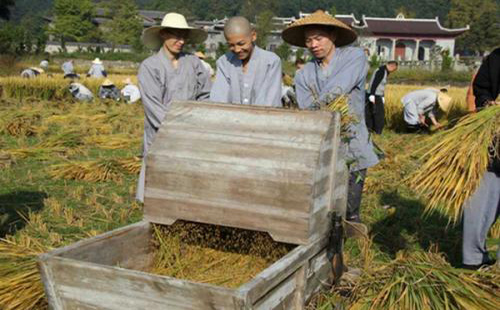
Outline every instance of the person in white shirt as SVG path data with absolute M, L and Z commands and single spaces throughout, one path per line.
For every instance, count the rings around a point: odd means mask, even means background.
M 128 103 L 134 103 L 138 101 L 141 98 L 140 91 L 137 85 L 133 84 L 130 78 L 128 78 L 123 81 L 126 86 L 121 90 L 121 95 L 125 102 Z

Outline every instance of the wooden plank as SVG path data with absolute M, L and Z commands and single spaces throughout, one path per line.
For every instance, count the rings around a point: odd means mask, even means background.
M 306 300 L 305 299 L 305 293 L 307 281 L 307 272 L 309 268 L 309 261 L 306 261 L 300 269 L 295 273 L 295 277 L 297 278 L 296 282 L 295 297 L 294 295 L 293 309 L 300 310 L 304 308 Z
M 331 262 L 327 259 L 327 254 L 326 248 L 319 253 L 315 257 L 311 258 L 307 275 L 307 280 L 305 290 L 305 300 L 307 301 L 311 299 L 314 294 L 323 289 L 328 289 L 331 285 L 330 281 L 331 267 Z
M 152 236 L 151 228 L 149 223 L 145 221 L 123 227 L 100 235 L 95 237 L 83 240 L 40 256 L 40 260 L 42 264 L 52 256 L 57 256 L 75 259 L 85 262 L 89 262 L 107 265 L 119 265 L 125 268 L 133 268 L 139 270 L 145 270 L 149 268 L 152 260 L 152 249 L 150 241 Z
M 307 245 L 298 246 L 284 257 L 260 273 L 253 279 L 239 288 L 241 295 L 245 295 L 246 300 L 250 303 L 253 304 L 281 283 L 292 274 L 302 267 L 305 261 L 316 255 L 319 251 L 325 247 L 328 239 L 326 237 L 315 241 Z
M 63 309 L 72 309 L 76 306 L 86 305 L 83 309 L 130 310 L 156 309 L 187 310 L 198 309 L 202 310 L 223 309 L 239 309 L 243 301 L 235 290 L 228 289 L 202 284 L 188 282 L 171 278 L 147 274 L 142 272 L 107 266 L 100 266 L 95 264 L 57 257 L 53 257 L 46 262 L 51 270 L 56 289 L 62 305 Z
M 253 306 L 253 309 L 258 310 L 263 310 L 300 309 L 295 307 L 295 299 L 297 287 L 297 282 L 298 278 L 294 274 L 274 288 Z

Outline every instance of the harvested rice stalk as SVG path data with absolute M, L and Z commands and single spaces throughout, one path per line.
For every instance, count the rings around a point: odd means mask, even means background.
M 141 171 L 142 161 L 140 157 L 132 157 L 130 158 L 122 159 L 118 161 L 123 168 L 124 169 L 128 172 L 133 174 L 137 174 Z
M 170 226 L 154 225 L 153 246 L 157 249 L 153 266 L 153 273 L 201 283 L 207 283 L 231 288 L 235 288 L 249 281 L 259 273 L 291 250 L 294 246 L 275 242 L 265 233 L 219 226 L 179 221 Z
M 133 157 L 134 158 L 100 160 L 94 161 L 84 161 L 70 162 L 62 164 L 58 164 L 51 166 L 49 174 L 54 178 L 81 180 L 92 182 L 98 182 L 110 180 L 115 181 L 120 181 L 124 172 L 127 173 L 139 173 L 141 162 L 139 158 Z
M 36 133 L 36 129 L 35 124 L 39 121 L 40 117 L 39 115 L 32 116 L 34 117 L 17 116 L 11 119 L 5 126 L 3 130 L 7 133 L 12 136 L 31 136 Z
M 417 310 L 422 309 L 439 310 L 443 309 L 458 310 L 500 309 L 500 272 L 496 270 L 475 272 L 454 268 L 449 265 L 441 254 L 429 252 L 399 252 L 396 259 L 388 264 L 379 264 L 367 269 L 353 289 L 351 297 L 351 310 L 381 310 L 385 309 L 398 310 Z
M 14 149 L 8 149 L 3 152 L 9 154 L 12 158 L 17 159 L 31 158 L 37 160 L 49 160 L 53 158 L 54 154 L 62 154 L 62 155 L 66 154 L 67 149 L 59 147 L 44 147 L 36 146 L 34 147 L 30 147 Z
M 139 145 L 141 141 L 141 138 L 135 138 L 128 135 L 117 134 L 115 135 L 95 135 L 87 137 L 84 140 L 86 144 L 93 145 L 101 148 L 108 149 L 124 149 Z
M 22 235 L 19 241 L 14 241 L 14 239 L 0 239 L 0 308 L 7 310 L 46 309 L 46 302 L 43 287 L 36 264 L 37 256 L 47 251 L 47 248 L 34 239 Z
M 461 119 L 454 128 L 437 134 L 431 137 L 427 144 L 434 146 L 422 156 L 425 163 L 410 180 L 410 184 L 430 199 L 425 212 L 439 211 L 449 216 L 452 222 L 457 223 L 461 217 L 463 211 L 462 207 L 466 201 L 476 190 L 482 177 L 486 170 L 493 150 L 494 156 L 499 156 L 500 138 L 500 106 L 493 106 L 476 113 L 468 115 Z

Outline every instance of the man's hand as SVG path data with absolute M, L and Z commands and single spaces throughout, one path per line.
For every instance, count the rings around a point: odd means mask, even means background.
M 424 126 L 427 127 L 429 126 L 426 124 L 426 120 L 425 115 L 419 115 L 419 123 Z
M 374 95 L 370 95 L 368 99 L 370 103 L 371 102 L 373 104 L 375 104 L 375 96 Z
M 443 127 L 443 125 L 438 122 L 435 117 L 430 117 L 433 125 L 436 129 L 439 129 Z

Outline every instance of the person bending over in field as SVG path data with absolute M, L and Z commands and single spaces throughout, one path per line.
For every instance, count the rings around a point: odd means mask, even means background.
M 36 67 L 32 67 L 26 69 L 21 72 L 21 77 L 26 78 L 34 78 L 38 76 L 39 76 L 45 72 L 43 69 Z
M 73 60 L 68 60 L 62 64 L 61 69 L 63 70 L 64 78 L 73 79 L 79 79 L 79 75 L 75 73 L 74 65 L 73 64 Z
M 160 26 L 154 26 L 146 29 L 143 35 L 143 41 L 149 48 L 159 48 L 158 52 L 141 63 L 138 74 L 139 87 L 145 112 L 144 130 L 143 153 L 144 158 L 168 110 L 169 106 L 173 100 L 203 100 L 209 98 L 211 84 L 209 74 L 197 57 L 183 52 L 186 43 L 197 44 L 202 43 L 207 37 L 207 33 L 201 29 L 193 28 L 188 25 L 184 16 L 176 13 L 168 13 L 164 17 Z M 136 199 L 142 202 L 144 198 L 145 170 L 145 160 L 143 163 L 137 187 Z
M 120 91 L 110 79 L 105 79 L 99 88 L 98 93 L 98 97 L 102 99 L 111 99 L 117 101 L 121 100 L 120 99 Z
M 82 101 L 82 102 L 87 101 L 92 101 L 94 97 L 91 91 L 82 84 L 75 82 L 71 82 L 69 86 L 69 90 L 75 100 Z
M 428 117 L 431 121 L 433 126 L 440 129 L 442 126 L 437 120 L 435 114 L 438 108 L 447 113 L 451 106 L 451 97 L 447 95 L 447 89 L 441 89 L 441 90 L 429 88 L 427 89 L 413 91 L 405 95 L 401 100 L 401 102 L 404 107 L 403 112 L 404 120 L 406 124 L 408 132 L 428 131 L 430 125 L 426 122 Z
M 98 58 L 96 58 L 92 61 L 92 65 L 87 74 L 87 77 L 98 78 L 102 78 L 107 77 L 107 73 L 104 68 L 102 61 Z
M 496 150 L 492 150 L 489 165 L 487 171 L 483 176 L 477 190 L 465 204 L 463 218 L 463 232 L 462 255 L 463 267 L 467 269 L 477 269 L 483 266 L 493 264 L 494 260 L 489 257 L 486 245 L 486 238 L 489 230 L 498 218 L 500 211 L 500 160 L 498 152 L 500 152 L 500 145 L 496 145 Z M 479 69 L 473 82 L 473 90 L 475 98 L 476 109 L 481 109 L 493 105 L 500 105 L 500 101 L 498 97 L 500 92 L 500 48 L 497 48 L 485 59 Z M 498 244 L 496 256 L 498 261 L 500 257 L 500 244 Z
M 366 125 L 364 117 L 365 99 L 365 82 L 367 71 L 367 63 L 365 53 L 361 48 L 348 46 L 357 39 L 356 33 L 345 24 L 320 10 L 307 17 L 299 20 L 284 30 L 282 34 L 283 38 L 287 43 L 301 47 L 307 47 L 313 57 L 295 76 L 296 93 L 299 109 L 316 109 L 318 101 L 322 102 L 332 95 L 348 95 L 348 111 L 358 120 L 350 123 L 349 128 L 351 137 L 348 142 L 345 157 L 350 169 L 348 200 L 346 216 L 347 220 L 360 223 L 360 209 L 363 187 L 367 169 L 377 164 L 379 160 L 374 150 Z
M 128 103 L 134 103 L 138 101 L 141 97 L 139 88 L 134 84 L 132 82 L 130 78 L 126 78 L 123 82 L 125 86 L 121 91 L 121 95 L 125 102 Z
M 230 51 L 217 60 L 217 69 L 215 81 L 210 94 L 210 101 L 239 104 L 281 107 L 281 94 L 282 90 L 281 83 L 281 62 L 279 57 L 273 53 L 262 49 L 255 45 L 257 36 L 256 32 L 246 18 L 238 16 L 230 18 L 226 23 L 224 30 L 225 37 L 229 46 Z

